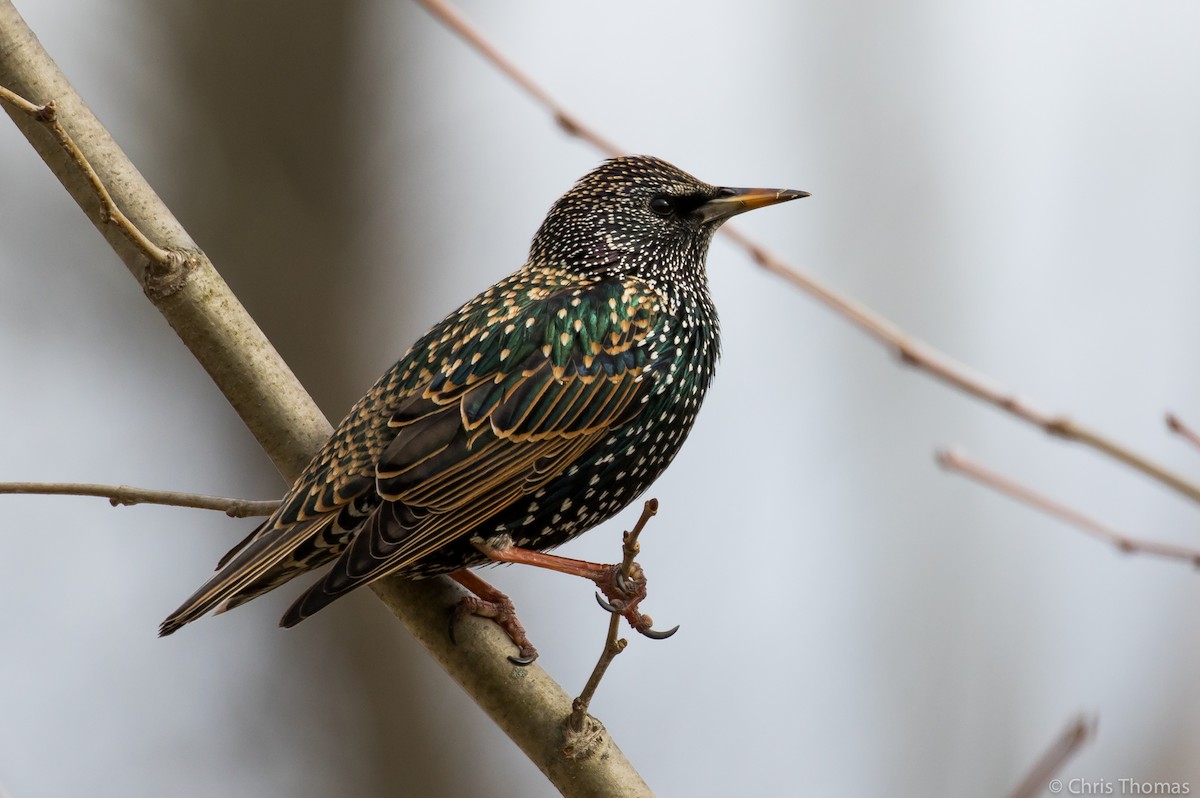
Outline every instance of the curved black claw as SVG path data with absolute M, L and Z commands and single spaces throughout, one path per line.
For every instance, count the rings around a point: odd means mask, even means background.
M 651 628 L 648 628 L 644 630 L 637 630 L 646 637 L 657 640 L 661 640 L 666 639 L 672 636 L 679 630 L 680 626 L 676 625 L 675 627 L 665 631 L 658 631 Z
M 509 655 L 507 658 L 512 664 L 523 667 L 532 664 L 537 658 L 536 653 L 525 657 L 521 657 Z
M 598 592 L 595 595 L 597 601 L 602 608 L 613 614 L 619 614 L 623 611 L 608 601 Z
M 629 594 L 635 592 L 629 584 L 621 569 L 617 569 L 614 574 L 613 579 L 615 585 L 622 593 Z
M 455 627 L 459 619 L 459 615 L 456 610 L 452 610 L 450 614 L 448 629 L 448 634 L 450 641 L 453 645 L 457 645 L 457 642 L 455 632 Z

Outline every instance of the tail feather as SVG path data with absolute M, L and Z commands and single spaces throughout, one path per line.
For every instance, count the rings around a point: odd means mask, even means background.
M 370 546 L 370 541 L 380 538 L 379 525 L 394 517 L 397 505 L 385 504 L 374 509 L 366 520 L 360 536 L 346 546 L 339 554 L 331 569 L 317 582 L 311 586 L 291 604 L 280 621 L 280 627 L 291 628 L 356 587 L 371 581 L 383 574 L 376 574 L 370 578 L 355 578 L 350 575 L 353 549 L 358 545 Z
M 343 593 L 331 593 L 325 590 L 325 578 L 311 586 L 292 603 L 280 620 L 279 625 L 284 628 L 290 628 L 301 622 L 340 597 Z
M 190 597 L 161 623 L 158 636 L 167 636 L 226 602 L 236 602 L 239 593 L 249 587 L 266 583 L 275 586 L 267 575 L 282 564 L 286 572 L 287 559 L 301 544 L 333 522 L 335 513 L 308 521 L 289 524 L 254 533 L 223 559 L 218 571 Z M 292 571 L 292 576 L 300 571 Z
M 240 552 L 256 539 L 257 539 L 266 527 L 270 520 L 270 519 L 256 527 L 242 540 L 227 551 L 218 562 L 214 570 L 218 571 L 222 569 Z

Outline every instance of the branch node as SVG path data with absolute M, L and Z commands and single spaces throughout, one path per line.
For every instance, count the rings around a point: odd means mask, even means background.
M 907 340 L 900 340 L 895 343 L 895 348 L 897 356 L 902 363 L 909 366 L 920 366 L 921 360 L 911 342 Z
M 580 698 L 576 698 L 572 703 L 573 711 L 569 723 L 564 727 L 562 752 L 563 756 L 572 761 L 578 761 L 597 755 L 602 755 L 607 750 L 609 739 L 604 726 L 599 720 L 587 713 L 587 708 Z
M 999 406 L 1006 411 L 1015 414 L 1020 414 L 1021 402 L 1015 395 L 1004 395 L 999 398 Z
M 39 107 L 33 115 L 39 122 L 51 124 L 57 121 L 57 103 L 53 100 L 51 100 Z
M 175 249 L 165 250 L 162 259 L 151 258 L 148 262 L 142 278 L 143 289 L 146 295 L 153 300 L 160 300 L 176 293 L 186 284 L 187 278 L 198 261 L 195 253 Z
M 952 449 L 937 449 L 934 454 L 936 463 L 942 468 L 946 470 L 954 470 L 957 466 L 959 455 L 958 450 Z
M 1050 435 L 1067 439 L 1071 439 L 1073 423 L 1069 418 L 1061 416 L 1048 420 L 1044 426 L 1045 431 Z
M 1182 437 L 1187 441 L 1200 449 L 1200 433 L 1190 427 L 1178 416 L 1171 412 L 1167 412 L 1165 417 L 1166 425 L 1170 431 Z
M 564 111 L 559 111 L 554 114 L 554 122 L 566 133 L 574 137 L 579 137 L 581 134 L 580 126 L 568 115 Z

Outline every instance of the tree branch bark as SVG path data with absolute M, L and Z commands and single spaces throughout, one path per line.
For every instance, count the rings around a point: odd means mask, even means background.
M 159 248 L 183 256 L 175 260 L 177 272 L 168 274 L 111 222 L 91 181 L 43 120 L 7 102 L 1 105 L 145 290 L 146 294 L 215 382 L 285 478 L 292 481 L 331 432 L 331 426 L 206 257 L 66 80 L 9 0 L 0 0 L 0 84 L 35 103 L 56 102 L 57 117 L 130 223 Z M 495 625 L 469 619 L 461 625 L 458 646 L 451 645 L 447 631 L 448 611 L 463 593 L 452 581 L 442 578 L 414 582 L 390 579 L 372 585 L 376 593 L 461 686 L 497 722 L 565 796 L 651 795 L 647 785 L 610 738 L 598 755 L 576 761 L 563 755 L 563 722 L 571 712 L 571 698 L 537 665 L 517 669 L 506 660 L 512 644 Z

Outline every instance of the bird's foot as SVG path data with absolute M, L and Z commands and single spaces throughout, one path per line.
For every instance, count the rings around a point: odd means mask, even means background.
M 514 545 L 507 536 L 485 540 L 478 537 L 472 539 L 471 543 L 490 559 L 497 562 L 522 563 L 581 577 L 592 581 L 604 596 L 597 596 L 602 607 L 611 612 L 622 615 L 636 631 L 651 639 L 664 639 L 673 635 L 679 627 L 663 631 L 653 630 L 651 617 L 640 613 L 637 608 L 646 596 L 646 577 L 641 567 L 635 562 L 630 565 L 628 577 L 623 576 L 623 564 L 599 564 L 521 548 Z
M 623 616 L 637 632 L 652 639 L 666 639 L 678 632 L 679 626 L 663 631 L 653 629 L 653 619 L 648 615 L 642 613 L 637 609 L 647 594 L 647 581 L 643 570 L 638 563 L 634 562 L 630 565 L 628 578 L 624 575 L 622 564 L 604 565 L 605 573 L 593 580 L 601 592 L 596 594 L 597 601 L 606 611 Z
M 525 666 L 535 661 L 538 655 L 537 651 L 530 641 L 517 615 L 512 601 L 507 595 L 470 571 L 463 570 L 450 574 L 452 578 L 475 595 L 465 596 L 459 601 L 450 620 L 449 633 L 451 641 L 455 642 L 455 625 L 470 614 L 491 619 L 503 630 L 518 649 L 519 655 L 507 657 L 515 665 Z

